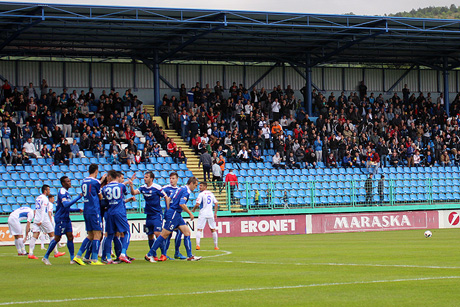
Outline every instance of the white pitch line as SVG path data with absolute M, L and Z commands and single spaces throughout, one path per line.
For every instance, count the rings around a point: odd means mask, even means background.
M 362 281 L 335 283 L 312 284 L 287 286 L 250 288 L 232 289 L 226 289 L 205 291 L 193 292 L 171 293 L 166 293 L 162 294 L 158 293 L 153 293 L 137 295 L 115 296 L 91 297 L 87 297 L 66 299 L 44 300 L 22 301 L 4 302 L 0 304 L 1 305 L 29 304 L 44 303 L 51 303 L 74 302 L 81 301 L 104 300 L 116 299 L 139 298 L 149 297 L 168 296 L 184 296 L 193 295 L 214 294 L 221 293 L 244 292 L 256 291 L 275 290 L 279 290 L 316 287 L 341 286 L 366 284 L 389 283 L 419 281 L 441 280 L 450 279 L 460 279 L 460 276 L 445 276 L 441 277 L 432 277 L 420 278 L 402 279 L 384 280 Z
M 460 269 L 460 267 L 442 266 L 424 266 L 420 265 L 386 264 L 368 264 L 346 263 L 294 263 L 268 262 L 246 261 L 217 260 L 209 260 L 213 262 L 235 263 L 250 264 L 273 265 L 285 265 L 308 266 L 312 266 L 316 265 L 321 266 L 354 266 L 377 267 L 388 267 L 409 268 L 415 268 L 438 269 Z
M 233 253 L 229 251 L 219 250 L 224 253 L 215 255 L 207 256 L 202 256 L 203 258 L 204 259 L 216 257 L 224 256 L 232 254 Z M 214 252 L 214 250 L 199 250 L 202 252 Z

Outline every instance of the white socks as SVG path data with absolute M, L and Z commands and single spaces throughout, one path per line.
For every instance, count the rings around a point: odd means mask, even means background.
M 18 253 L 18 254 L 22 253 L 20 242 L 21 239 L 15 239 L 14 241 L 16 249 L 17 249 Z
M 218 235 L 217 231 L 213 232 L 212 231 L 212 235 L 215 248 L 216 247 L 218 247 Z
M 37 239 L 34 237 L 33 236 L 30 240 L 29 247 L 29 255 L 33 255 L 34 253 L 35 244 Z
M 200 242 L 202 237 L 203 237 L 203 233 L 199 231 L 197 231 L 196 234 L 196 245 L 199 246 L 200 246 Z M 212 231 L 212 235 L 215 248 L 216 247 L 218 247 L 218 236 L 217 231 L 213 232 Z
M 200 241 L 202 236 L 202 232 L 198 231 L 196 233 L 196 245 L 199 246 L 200 246 Z
M 21 252 L 24 254 L 26 254 L 24 239 L 25 238 L 20 238 L 18 241 L 19 245 L 21 249 Z
M 41 249 L 44 250 L 45 248 L 46 235 L 42 233 L 43 234 L 40 234 L 39 238 L 41 242 Z

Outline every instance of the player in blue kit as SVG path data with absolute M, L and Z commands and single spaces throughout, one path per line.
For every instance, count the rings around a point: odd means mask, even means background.
M 177 190 L 171 201 L 170 207 L 165 213 L 165 223 L 161 233 L 144 259 L 150 262 L 155 262 L 156 252 L 158 248 L 162 249 L 162 254 L 159 260 L 164 261 L 167 259 L 165 253 L 165 247 L 164 243 L 174 229 L 178 227 L 184 235 L 184 243 L 187 254 L 187 261 L 197 261 L 202 258 L 193 256 L 191 246 L 191 240 L 190 238 L 191 232 L 189 228 L 186 224 L 181 215 L 182 211 L 184 211 L 188 213 L 192 221 L 194 217 L 193 214 L 187 206 L 186 204 L 192 191 L 196 189 L 199 181 L 194 177 L 190 177 L 186 185 Z
M 107 174 L 108 184 L 102 188 L 102 196 L 108 201 L 108 207 L 106 225 L 107 236 L 104 248 L 106 252 L 108 263 L 112 263 L 111 255 L 110 250 L 111 242 L 116 234 L 120 234 L 121 238 L 122 248 L 119 259 L 127 264 L 132 262 L 127 258 L 126 253 L 129 246 L 130 234 L 128 221 L 126 211 L 124 196 L 127 192 L 126 186 L 118 181 L 120 174 L 113 170 L 110 170 Z
M 103 263 L 98 260 L 98 253 L 102 236 L 102 221 L 100 209 L 100 200 L 103 196 L 100 194 L 101 188 L 101 182 L 97 179 L 98 173 L 98 164 L 91 164 L 89 167 L 89 176 L 83 180 L 83 182 L 81 186 L 84 204 L 84 217 L 86 229 L 88 236 L 84 240 L 74 260 L 77 263 L 81 265 L 85 265 L 82 259 L 82 255 L 86 249 L 92 249 L 90 265 L 103 265 Z
M 170 199 L 167 195 L 162 189 L 161 186 L 153 182 L 154 178 L 153 172 L 149 171 L 144 174 L 144 180 L 145 184 L 138 189 L 134 191 L 133 183 L 133 179 L 135 175 L 129 181 L 130 189 L 133 196 L 140 194 L 142 194 L 145 200 L 145 207 L 144 212 L 146 215 L 146 224 L 148 239 L 149 248 L 151 248 L 154 242 L 154 238 L 159 236 L 163 225 L 163 217 L 161 205 L 161 197 L 165 198 L 168 207 Z
M 177 185 L 178 180 L 179 176 L 176 172 L 172 172 L 169 177 L 170 179 L 170 184 L 163 187 L 163 189 L 171 199 L 179 188 Z M 182 233 L 179 229 L 175 229 L 176 234 L 175 239 L 175 251 L 174 258 L 177 259 L 183 260 L 188 259 L 180 253 L 180 247 L 182 239 Z M 166 255 L 168 259 L 171 259 L 167 256 L 168 248 L 169 250 L 170 241 L 172 237 L 172 232 L 165 243 L 165 255 Z M 167 209 L 169 208 L 167 205 Z
M 82 198 L 81 194 L 73 199 L 71 199 L 68 189 L 71 187 L 71 180 L 66 176 L 62 176 L 60 180 L 62 187 L 59 191 L 58 195 L 57 200 L 56 212 L 54 217 L 55 221 L 55 234 L 54 239 L 52 239 L 50 243 L 47 251 L 42 261 L 47 265 L 51 265 L 49 260 L 49 256 L 59 242 L 63 234 L 66 234 L 67 238 L 67 246 L 70 254 L 71 264 L 75 263 L 73 259 L 74 259 L 74 246 L 73 239 L 72 226 L 69 214 L 72 212 L 79 212 L 79 209 L 71 209 L 70 207 Z

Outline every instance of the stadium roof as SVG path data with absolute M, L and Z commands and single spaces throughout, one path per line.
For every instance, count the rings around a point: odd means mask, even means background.
M 233 11 L 92 6 L 57 4 L 0 3 L 0 17 L 1 31 L 0 56 L 28 56 L 85 57 L 120 58 L 153 60 L 157 63 L 180 60 L 258 62 L 285 62 L 297 66 L 304 66 L 309 53 L 311 66 L 330 63 L 397 64 L 420 65 L 438 69 L 460 67 L 460 20 L 452 20 L 336 15 L 276 13 Z

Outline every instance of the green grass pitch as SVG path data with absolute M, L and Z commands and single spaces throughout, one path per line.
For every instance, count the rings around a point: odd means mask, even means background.
M 452 306 L 460 305 L 460 230 L 433 230 L 433 238 L 425 239 L 423 230 L 407 231 L 279 236 L 233 238 L 219 238 L 220 251 L 212 250 L 212 239 L 202 239 L 202 250 L 193 253 L 204 257 L 200 262 L 190 262 L 177 260 L 160 263 L 148 263 L 142 259 L 147 250 L 147 242 L 132 242 L 128 254 L 139 259 L 132 263 L 107 266 L 86 266 L 70 265 L 67 255 L 58 259 L 51 258 L 52 266 L 46 266 L 39 260 L 31 260 L 16 255 L 14 247 L 0 247 L 0 268 L 2 284 L 0 295 L 0 306 L 17 302 L 37 306 L 87 306 L 91 304 L 99 306 L 167 305 L 174 306 L 291 306 L 295 305 L 322 306 Z M 36 250 L 39 257 L 44 255 L 38 244 Z

